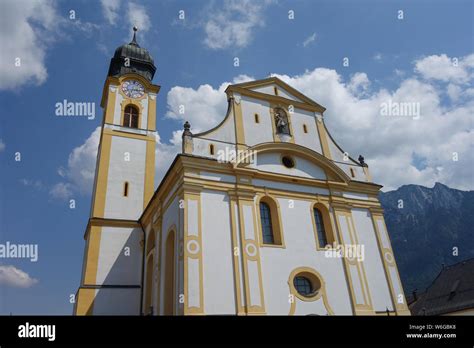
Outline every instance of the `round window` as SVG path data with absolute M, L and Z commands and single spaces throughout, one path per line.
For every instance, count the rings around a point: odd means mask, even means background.
M 285 167 L 290 168 L 294 168 L 295 164 L 294 160 L 290 157 L 288 156 L 283 156 L 282 158 L 282 162 Z
M 293 284 L 298 294 L 302 296 L 307 298 L 316 296 L 318 292 L 321 287 L 321 283 L 318 277 L 311 273 L 307 272 L 303 272 L 296 275 L 293 279 Z

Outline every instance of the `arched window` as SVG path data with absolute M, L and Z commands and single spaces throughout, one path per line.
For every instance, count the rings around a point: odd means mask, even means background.
M 328 241 L 324 224 L 323 217 L 321 212 L 318 208 L 314 208 L 313 210 L 315 221 L 318 239 L 319 246 L 321 247 L 325 247 L 328 243 Z
M 255 123 L 259 123 L 259 116 L 256 112 L 254 115 L 255 119 Z
M 268 244 L 274 244 L 274 235 L 271 216 L 271 212 L 270 208 L 268 204 L 264 202 L 261 202 L 260 205 L 261 224 L 262 228 L 262 233 L 263 243 Z
M 135 106 L 129 105 L 127 106 L 126 106 L 124 111 L 123 126 L 133 128 L 138 128 L 138 124 L 139 116 L 138 110 Z
M 274 120 L 277 132 L 277 133 L 290 135 L 290 131 L 288 117 L 286 111 L 281 108 L 275 108 L 274 111 Z
M 281 224 L 279 218 L 279 213 L 277 203 L 272 199 L 268 197 L 263 197 L 259 203 L 260 226 L 261 228 L 261 244 L 266 245 L 283 246 L 283 238 L 281 228 Z
M 307 126 L 306 124 L 303 124 L 303 129 L 304 133 L 308 133 Z
M 166 242 L 165 261 L 165 279 L 164 286 L 165 284 L 164 305 L 164 315 L 174 315 L 175 299 L 175 275 L 174 277 L 175 269 L 175 234 L 173 230 L 171 230 L 168 235 Z
M 146 266 L 146 272 L 145 297 L 144 314 L 147 315 L 152 315 L 153 313 L 152 300 L 153 278 L 153 253 L 149 253 Z

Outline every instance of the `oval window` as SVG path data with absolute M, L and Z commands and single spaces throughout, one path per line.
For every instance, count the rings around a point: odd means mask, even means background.
M 283 156 L 282 158 L 282 162 L 285 167 L 289 168 L 293 168 L 295 167 L 295 163 L 293 159 L 291 157 L 287 156 Z
M 308 272 L 304 272 L 296 275 L 293 279 L 293 283 L 294 287 L 298 294 L 304 297 L 309 298 L 316 296 L 321 287 L 321 282 L 318 277 L 314 274 Z

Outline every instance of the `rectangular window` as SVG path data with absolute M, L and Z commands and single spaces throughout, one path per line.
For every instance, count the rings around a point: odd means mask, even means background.
M 128 182 L 125 182 L 124 184 L 123 195 L 124 197 L 128 197 L 128 190 L 129 186 Z
M 274 244 L 273 228 L 271 219 L 271 215 L 270 208 L 267 204 L 262 202 L 260 205 L 261 224 L 262 230 L 263 243 L 266 244 Z

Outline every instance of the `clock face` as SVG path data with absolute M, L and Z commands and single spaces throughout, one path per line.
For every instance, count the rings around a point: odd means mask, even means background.
M 144 88 L 142 84 L 137 81 L 133 80 L 126 80 L 122 85 L 122 90 L 125 95 L 131 98 L 139 98 L 143 96 L 144 94 Z

